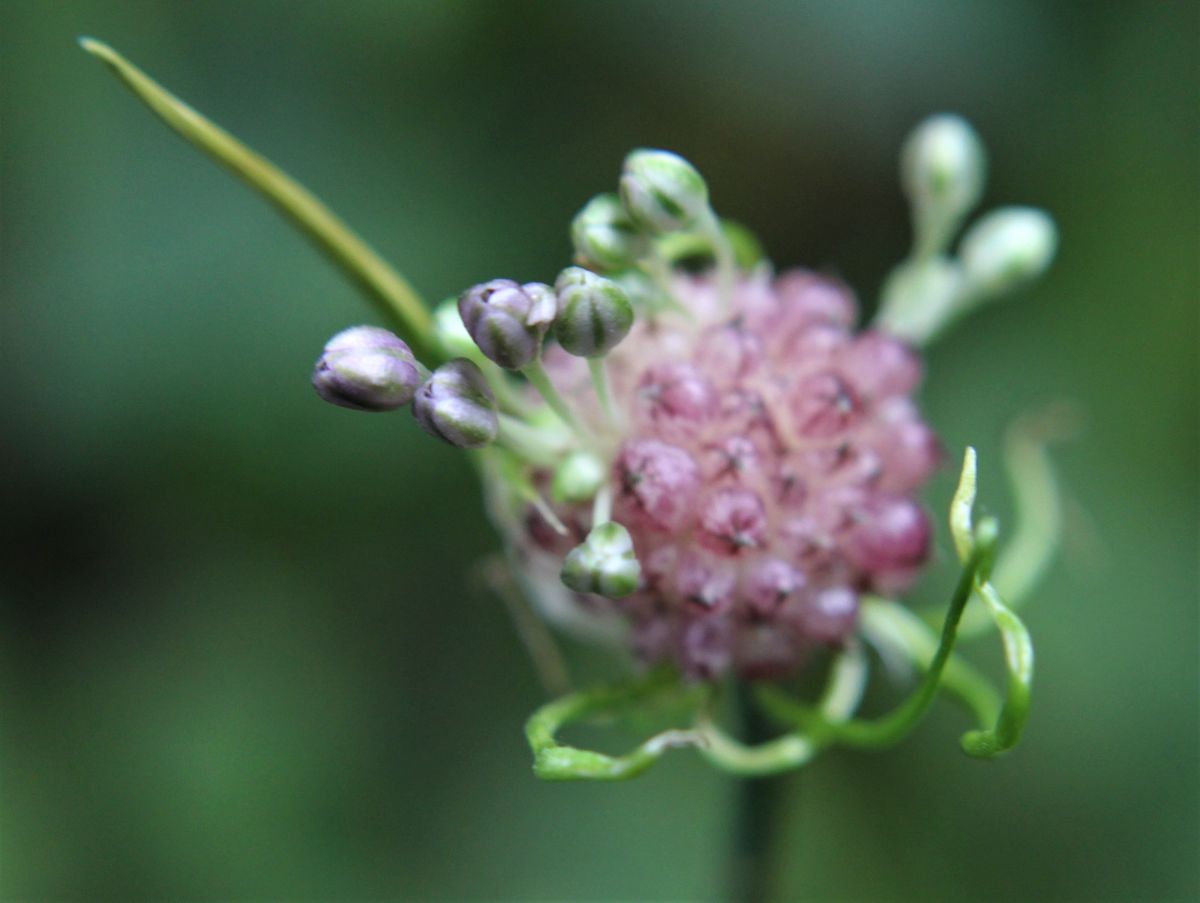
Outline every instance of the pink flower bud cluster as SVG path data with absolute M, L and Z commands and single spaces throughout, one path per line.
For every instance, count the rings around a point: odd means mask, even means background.
M 672 661 L 696 679 L 709 679 L 731 670 L 745 678 L 776 677 L 795 669 L 815 646 L 842 644 L 855 628 L 861 592 L 895 593 L 907 587 L 928 555 L 931 531 L 927 516 L 913 496 L 940 460 L 939 444 L 910 399 L 921 378 L 921 363 L 911 348 L 881 332 L 854 333 L 855 300 L 843 285 L 809 272 L 792 271 L 772 280 L 764 275 L 739 282 L 729 308 L 723 310 L 711 277 L 680 277 L 675 294 L 689 313 L 640 318 L 627 338 L 608 358 L 614 400 L 623 420 L 612 440 L 613 519 L 627 527 L 643 572 L 638 592 L 607 604 L 617 606 L 631 622 L 633 649 L 644 662 Z M 598 426 L 594 397 L 578 362 L 550 354 L 547 361 L 572 403 Z M 591 513 L 584 506 L 559 512 L 581 533 L 586 532 Z M 550 537 L 545 529 L 529 529 L 526 539 L 545 548 Z

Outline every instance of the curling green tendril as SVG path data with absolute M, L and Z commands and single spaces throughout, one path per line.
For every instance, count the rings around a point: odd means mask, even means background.
M 888 600 L 866 599 L 862 616 L 864 637 L 873 643 L 900 650 L 925 673 L 912 693 L 889 714 L 870 719 L 850 717 L 859 704 L 867 677 L 867 658 L 861 645 L 851 645 L 834 661 L 825 691 L 816 705 L 802 704 L 774 685 L 756 687 L 755 699 L 765 712 L 789 730 L 773 740 L 751 747 L 742 743 L 720 728 L 715 713 L 720 688 L 690 686 L 671 670 L 658 670 L 642 678 L 565 695 L 537 710 L 527 723 L 526 734 L 535 757 L 534 773 L 548 780 L 618 780 L 638 776 L 672 748 L 694 747 L 720 769 L 742 777 L 771 774 L 804 765 L 824 748 L 838 745 L 868 749 L 884 748 L 902 740 L 923 718 L 942 687 L 961 700 L 981 726 L 962 736 L 963 750 L 974 757 L 992 757 L 1016 745 L 1028 715 L 1034 654 L 1027 630 L 989 581 L 997 536 L 996 522 L 989 518 L 975 523 L 976 455 L 968 448 L 950 513 L 951 531 L 963 567 L 937 639 L 921 619 Z M 567 725 L 593 717 L 613 715 L 652 697 L 671 695 L 692 704 L 693 725 L 656 734 L 623 756 L 614 756 L 560 744 L 555 735 Z M 1008 672 L 1007 696 L 1002 700 L 978 671 L 952 653 L 963 613 L 970 599 L 979 598 L 1001 633 Z

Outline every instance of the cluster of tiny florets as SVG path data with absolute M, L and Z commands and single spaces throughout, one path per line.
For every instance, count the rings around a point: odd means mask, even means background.
M 930 523 L 913 495 L 940 459 L 937 441 L 910 399 L 921 378 L 921 364 L 909 346 L 881 332 L 851 332 L 857 316 L 854 298 L 841 283 L 796 270 L 772 280 L 765 276 L 740 281 L 728 308 L 720 303 L 711 277 L 680 277 L 674 290 L 689 314 L 641 319 L 608 360 L 618 421 L 612 456 L 613 519 L 628 529 L 642 572 L 636 592 L 604 603 L 614 605 L 632 622 L 631 641 L 637 656 L 646 662 L 673 661 L 692 677 L 708 679 L 732 669 L 744 677 L 774 677 L 795 669 L 815 646 L 842 643 L 856 626 L 859 596 L 865 591 L 892 593 L 906 588 L 929 553 Z M 528 512 L 526 542 L 562 554 L 590 529 L 590 509 L 581 505 L 557 510 L 570 529 L 566 538 L 546 529 L 535 511 Z M 579 360 L 547 350 L 546 365 L 577 410 L 594 412 L 596 403 Z

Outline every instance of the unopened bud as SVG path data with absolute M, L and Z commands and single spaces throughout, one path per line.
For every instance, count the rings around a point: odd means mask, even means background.
M 477 448 L 486 446 L 496 439 L 499 427 L 496 402 L 479 367 L 467 359 L 459 358 L 451 361 L 438 368 L 420 388 L 413 399 L 413 412 L 419 424 L 430 434 L 460 448 Z
M 620 184 L 621 201 L 632 220 L 641 228 L 654 233 L 664 233 L 689 228 L 699 223 L 708 213 L 708 190 L 703 177 L 688 161 L 673 153 L 661 150 L 635 150 L 626 157 Z
M 556 303 L 553 291 L 542 283 L 530 283 L 523 286 L 510 279 L 496 279 L 473 287 L 462 294 L 458 302 L 459 314 L 468 333 L 485 356 L 506 369 L 520 370 L 538 358 L 543 338 L 556 313 Z
M 641 569 L 628 531 L 618 523 L 610 521 L 593 528 L 584 543 L 572 550 L 565 558 L 561 572 L 561 579 L 568 588 L 581 593 L 592 593 L 611 598 L 620 598 L 634 592 L 639 584 Z
M 604 356 L 627 335 L 633 323 L 634 313 L 629 297 L 615 282 L 578 267 L 570 267 L 560 273 L 555 286 L 558 298 L 559 312 L 555 325 L 555 335 L 563 349 L 573 355 L 591 358 Z
M 593 498 L 603 485 L 607 477 L 607 470 L 603 461 L 593 453 L 584 451 L 575 451 L 568 455 L 555 471 L 551 488 L 552 497 L 557 501 L 567 503 L 585 502 Z
M 425 372 L 406 343 L 386 329 L 370 326 L 358 326 L 339 332 L 326 345 L 314 369 L 312 380 L 317 393 L 325 400 L 336 405 L 357 410 L 377 412 L 393 410 L 409 403 L 421 384 Z
M 571 226 L 571 234 L 577 260 L 583 264 L 605 270 L 620 270 L 632 266 L 648 249 L 647 239 L 637 230 L 618 197 L 612 194 L 601 194 L 593 198 L 575 217 Z
M 960 254 L 967 282 L 971 290 L 987 295 L 994 295 L 1007 292 L 1041 275 L 1049 267 L 1057 248 L 1057 229 L 1051 217 L 1042 210 L 1023 207 L 1008 207 L 991 212 L 970 228 L 962 241 Z
M 935 253 L 943 249 L 952 237 L 962 219 L 978 202 L 983 191 L 986 165 L 983 145 L 973 128 L 961 116 L 941 114 L 929 118 L 916 128 L 904 145 L 901 162 L 902 184 L 915 209 L 920 242 L 926 252 Z

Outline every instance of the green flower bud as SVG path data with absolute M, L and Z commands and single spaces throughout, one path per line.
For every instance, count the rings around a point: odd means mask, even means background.
M 562 271 L 555 284 L 558 300 L 558 315 L 555 325 L 555 335 L 563 349 L 573 355 L 591 358 L 603 357 L 626 336 L 633 324 L 634 312 L 628 296 L 616 283 L 580 267 L 571 267 Z
M 607 476 L 607 470 L 602 460 L 593 453 L 585 451 L 575 451 L 568 455 L 555 471 L 551 488 L 552 497 L 560 503 L 572 503 L 585 502 L 593 498 L 604 483 Z
M 977 202 L 982 192 L 985 173 L 985 154 L 982 143 L 973 128 L 961 117 L 951 114 L 939 114 L 927 119 L 917 127 L 907 140 L 902 151 L 902 182 L 906 192 L 913 200 L 934 200 L 952 206 L 964 214 Z
M 986 164 L 984 148 L 974 129 L 961 117 L 949 113 L 927 118 L 910 136 L 902 149 L 901 168 L 902 185 L 913 205 L 918 234 L 918 242 L 924 252 L 935 253 L 945 248 L 964 217 L 979 201 L 984 187 Z
M 709 196 L 705 180 L 688 161 L 673 153 L 661 150 L 635 150 L 626 157 L 620 184 L 621 201 L 633 222 L 644 230 L 654 233 L 665 233 L 693 227 L 702 221 L 708 213 Z
M 648 241 L 639 233 L 615 194 L 601 194 L 591 199 L 572 221 L 571 235 L 578 263 L 604 270 L 621 270 L 633 265 L 648 251 Z
M 1042 210 L 1024 207 L 1007 207 L 989 213 L 970 228 L 961 243 L 960 256 L 970 290 L 989 296 L 1005 293 L 1040 276 L 1049 267 L 1057 248 L 1057 229 L 1051 217 Z
M 497 405 L 481 370 L 469 360 L 460 358 L 449 362 L 438 368 L 417 392 L 413 400 L 413 412 L 419 424 L 430 434 L 459 448 L 478 448 L 488 445 L 496 439 L 499 429 Z
M 618 523 L 610 521 L 593 528 L 584 543 L 572 550 L 565 558 L 561 572 L 561 579 L 568 588 L 581 593 L 592 593 L 614 599 L 629 595 L 638 588 L 641 570 L 628 531 Z

